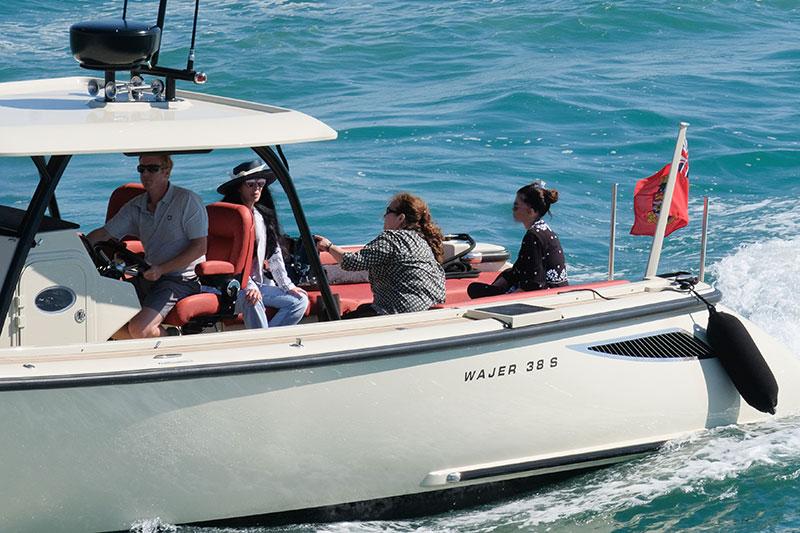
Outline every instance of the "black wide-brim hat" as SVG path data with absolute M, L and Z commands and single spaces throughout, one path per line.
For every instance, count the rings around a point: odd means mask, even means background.
M 230 175 L 231 179 L 219 186 L 217 189 L 218 194 L 226 195 L 236 190 L 244 181 L 254 179 L 266 179 L 266 187 L 274 182 L 277 177 L 272 170 L 268 168 L 267 164 L 257 160 L 253 160 L 240 164 L 233 168 Z

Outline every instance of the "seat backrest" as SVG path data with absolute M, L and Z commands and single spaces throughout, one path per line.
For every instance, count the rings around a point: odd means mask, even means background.
M 243 287 L 250 275 L 255 239 L 253 216 L 249 209 L 242 205 L 221 202 L 217 202 L 206 206 L 209 224 L 207 241 L 206 262 L 197 265 L 196 270 L 203 280 L 204 270 L 209 275 L 224 274 L 225 276 L 241 274 L 241 280 Z M 215 316 L 224 311 L 221 302 L 221 297 L 209 292 L 203 292 L 180 299 L 165 319 L 164 323 L 183 327 L 192 321 L 201 317 Z M 233 265 L 233 273 L 229 270 Z M 220 271 L 217 267 L 224 266 Z M 212 284 L 212 280 L 205 280 Z
M 145 192 L 144 186 L 139 183 L 128 183 L 119 187 L 113 191 L 109 199 L 106 216 L 106 221 L 110 220 L 127 202 Z
M 255 238 L 253 217 L 251 212 L 246 206 L 222 202 L 216 202 L 207 206 L 209 227 L 206 259 L 210 261 L 225 261 L 233 264 L 235 273 L 242 273 L 243 286 L 250 274 L 254 249 L 254 242 Z

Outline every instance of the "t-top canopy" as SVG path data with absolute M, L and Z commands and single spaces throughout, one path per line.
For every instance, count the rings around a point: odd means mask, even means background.
M 0 156 L 67 155 L 101 153 L 173 152 L 227 148 L 242 148 L 336 139 L 337 132 L 317 119 L 293 110 L 204 94 L 182 91 L 177 92 L 178 102 L 123 101 L 106 103 L 87 94 L 88 76 L 55 79 L 0 83 Z

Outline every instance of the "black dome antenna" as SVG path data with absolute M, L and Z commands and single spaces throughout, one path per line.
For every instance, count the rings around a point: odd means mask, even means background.
M 149 86 L 156 100 L 174 101 L 176 97 L 175 80 L 183 80 L 201 84 L 207 81 L 207 75 L 194 69 L 196 34 L 200 0 L 195 0 L 195 6 L 191 41 L 186 69 L 177 69 L 159 66 L 158 62 L 168 0 L 160 0 L 156 25 L 127 21 L 128 0 L 124 0 L 122 19 L 76 23 L 70 29 L 70 42 L 73 55 L 83 68 L 105 71 L 104 98 L 106 102 L 115 101 L 118 92 L 127 91 L 131 100 L 141 100 L 146 89 L 142 74 L 165 77 L 165 83 L 157 79 Z M 130 70 L 131 83 L 116 82 L 116 71 Z M 100 88 L 94 80 L 89 86 L 90 95 L 97 95 Z

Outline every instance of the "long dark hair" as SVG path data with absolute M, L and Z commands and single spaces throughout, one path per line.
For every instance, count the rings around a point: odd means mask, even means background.
M 394 196 L 389 204 L 395 204 L 395 208 L 397 212 L 405 215 L 405 224 L 404 229 L 413 230 L 419 233 L 429 245 L 433 253 L 436 260 L 441 263 L 443 259 L 443 234 L 440 228 L 433 221 L 427 204 L 420 198 L 411 194 L 403 192 Z
M 269 188 L 266 185 L 262 190 L 260 197 L 254 207 L 262 216 L 265 222 L 267 237 L 265 258 L 268 258 L 272 256 L 277 248 L 280 247 L 281 253 L 285 253 L 285 247 L 282 236 L 282 232 L 278 220 L 274 202 Z M 222 201 L 225 202 L 244 205 L 239 192 L 239 186 L 224 195 Z
M 557 190 L 553 189 L 546 189 L 537 181 L 524 186 L 517 191 L 517 193 L 527 205 L 538 212 L 540 218 L 550 211 L 550 206 L 558 201 L 559 194 Z

